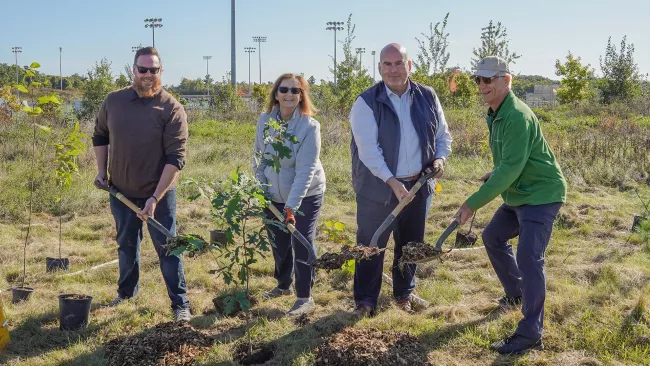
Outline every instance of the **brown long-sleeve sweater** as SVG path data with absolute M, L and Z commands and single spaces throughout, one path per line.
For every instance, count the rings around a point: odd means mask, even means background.
M 182 169 L 184 165 L 188 133 L 187 118 L 183 107 L 173 96 L 163 89 L 152 98 L 140 98 L 132 87 L 109 93 L 104 101 L 97 116 L 93 138 L 93 146 L 109 146 L 108 172 L 111 183 L 124 195 L 131 198 L 148 198 L 153 194 L 161 177 L 165 165 L 170 164 Z

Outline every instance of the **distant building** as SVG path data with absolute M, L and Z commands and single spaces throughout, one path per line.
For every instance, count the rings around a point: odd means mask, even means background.
M 533 93 L 527 92 L 526 95 L 526 103 L 531 107 L 548 107 L 560 105 L 557 99 L 557 90 L 561 86 L 557 84 L 535 84 Z

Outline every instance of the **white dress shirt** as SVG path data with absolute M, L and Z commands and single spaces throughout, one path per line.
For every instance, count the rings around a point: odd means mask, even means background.
M 378 127 L 372 110 L 361 97 L 358 97 L 351 109 L 350 118 L 352 132 L 357 146 L 360 159 L 372 174 L 386 182 L 392 175 L 386 163 L 381 149 L 378 142 Z M 395 178 L 404 178 L 420 173 L 422 165 L 422 159 L 419 139 L 410 115 L 410 85 L 401 97 L 394 93 L 386 86 L 386 91 L 400 122 L 400 146 Z M 445 160 L 451 152 L 451 145 L 452 139 L 439 100 L 434 97 L 438 113 L 438 124 L 435 137 L 436 143 L 435 159 L 441 158 Z

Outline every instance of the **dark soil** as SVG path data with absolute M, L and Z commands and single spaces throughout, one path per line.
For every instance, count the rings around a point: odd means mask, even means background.
M 297 326 L 304 326 L 312 322 L 312 320 L 308 314 L 302 314 L 299 316 L 294 318 L 293 321 Z
M 250 350 L 248 342 L 242 342 L 235 350 L 234 358 L 239 364 L 244 365 L 256 365 L 263 364 L 269 360 L 274 357 L 274 348 L 271 344 L 261 343 L 253 343 L 252 348 L 252 353 L 248 354 Z
M 196 364 L 196 358 L 209 349 L 213 343 L 213 339 L 194 329 L 188 323 L 179 323 L 169 322 L 159 324 L 144 333 L 133 336 L 116 338 L 105 344 L 107 358 L 110 366 L 187 366 Z
M 341 332 L 330 337 L 320 346 L 316 350 L 316 365 L 345 366 L 391 366 L 397 365 L 414 366 L 431 365 L 427 358 L 427 351 L 417 338 L 405 332 L 381 331 L 348 327 Z
M 408 263 L 414 263 L 421 260 L 437 256 L 441 253 L 436 251 L 434 247 L 422 242 L 410 242 L 405 246 L 403 248 L 403 252 L 401 257 L 399 260 L 400 267 L 401 266 Z
M 186 252 L 188 256 L 192 257 L 196 255 L 202 254 L 208 251 L 211 247 L 209 243 L 201 236 L 194 234 L 189 234 L 187 235 L 180 235 L 173 237 L 175 238 L 168 239 L 167 243 L 163 247 L 170 252 L 177 248 L 182 247 L 187 248 Z M 196 249 L 196 247 L 190 243 L 190 239 L 191 240 L 199 241 L 203 245 L 201 250 Z
M 63 298 L 63 299 L 70 300 L 88 300 L 90 297 L 86 295 L 75 294 L 71 294 L 64 297 Z
M 313 266 L 320 269 L 331 270 L 340 269 L 344 263 L 350 260 L 363 260 L 379 254 L 384 251 L 384 249 L 360 246 L 343 246 L 341 253 L 326 253 L 314 261 Z
M 456 233 L 456 237 L 455 246 L 458 247 L 470 247 L 472 246 L 476 243 L 477 239 L 477 235 L 474 233 L 470 232 L 464 233 L 459 231 Z
M 239 314 L 242 310 L 238 302 L 235 302 L 234 309 L 231 313 L 227 314 L 226 311 L 226 305 L 225 298 L 230 294 L 225 294 L 212 299 L 216 310 L 219 314 L 227 316 L 235 316 Z M 249 294 L 248 299 L 250 302 L 252 307 L 258 304 L 258 299 L 254 296 Z

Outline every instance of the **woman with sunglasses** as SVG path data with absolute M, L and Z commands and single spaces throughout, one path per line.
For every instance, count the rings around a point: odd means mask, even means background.
M 253 166 L 256 176 L 270 197 L 274 206 L 285 215 L 285 223 L 293 223 L 298 231 L 308 240 L 315 252 L 314 241 L 318 218 L 323 201 L 326 183 L 325 175 L 320 159 L 321 138 L 319 122 L 312 118 L 317 112 L 311 101 L 309 94 L 309 85 L 302 76 L 287 73 L 280 76 L 273 85 L 266 112 L 262 113 L 258 121 L 254 145 L 255 157 Z M 287 315 L 294 316 L 309 312 L 315 305 L 311 295 L 311 291 L 315 277 L 314 268 L 304 263 L 309 257 L 307 248 L 290 234 L 272 225 L 267 225 L 271 238 L 275 269 L 274 275 L 278 285 L 263 296 L 267 299 L 292 294 L 292 271 L 295 272 L 295 290 L 297 299 Z M 277 170 L 265 161 L 278 154 L 269 141 L 265 142 L 266 123 L 273 120 L 286 127 L 283 145 L 291 150 L 291 156 L 280 159 L 280 166 Z M 268 135 L 278 136 L 279 132 L 269 126 Z M 269 209 L 266 213 L 268 219 L 276 219 Z

